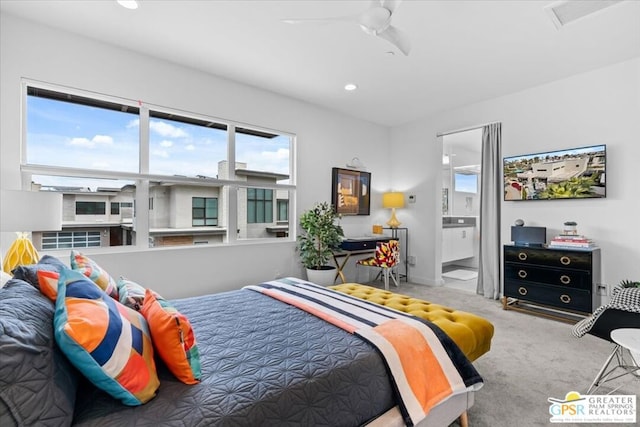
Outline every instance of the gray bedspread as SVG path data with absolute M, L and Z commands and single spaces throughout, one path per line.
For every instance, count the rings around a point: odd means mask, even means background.
M 202 383 L 195 385 L 186 385 L 176 380 L 159 361 L 158 369 L 161 383 L 158 395 L 147 404 L 136 407 L 127 407 L 88 384 L 83 384 L 78 392 L 74 424 L 87 426 L 358 426 L 376 417 L 395 405 L 391 384 L 381 357 L 369 344 L 354 336 L 296 308 L 250 290 L 239 290 L 230 292 L 173 301 L 176 307 L 191 320 L 196 335 L 202 364 Z

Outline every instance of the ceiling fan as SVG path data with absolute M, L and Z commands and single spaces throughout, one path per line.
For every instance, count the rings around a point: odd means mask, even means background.
M 383 38 L 398 48 L 404 55 L 408 55 L 411 49 L 411 44 L 409 39 L 406 34 L 391 24 L 393 14 L 401 2 L 401 0 L 372 0 L 368 9 L 358 15 L 320 19 L 287 19 L 282 21 L 291 24 L 314 23 L 349 22 L 358 24 L 365 33 Z

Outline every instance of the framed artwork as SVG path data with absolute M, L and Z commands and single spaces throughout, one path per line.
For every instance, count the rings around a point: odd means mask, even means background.
M 370 209 L 371 173 L 355 170 L 339 168 L 332 168 L 332 194 L 331 203 L 335 208 L 337 213 L 341 215 L 370 215 Z

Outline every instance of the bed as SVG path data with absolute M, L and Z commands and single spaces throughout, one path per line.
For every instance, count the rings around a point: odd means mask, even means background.
M 29 283 L 14 278 L 0 292 L 0 359 L 0 425 L 155 426 L 297 426 L 301 425 L 328 426 L 381 426 L 404 425 L 406 420 L 399 408 L 397 395 L 386 364 L 377 349 L 368 342 L 296 307 L 250 289 L 246 289 L 172 301 L 175 307 L 190 319 L 197 338 L 203 381 L 194 385 L 187 385 L 177 380 L 161 361 L 155 360 L 160 386 L 155 397 L 145 404 L 133 407 L 126 406 L 86 381 L 65 358 L 55 343 L 51 325 L 54 314 L 53 304 Z M 482 382 L 470 362 L 464 367 L 474 377 L 474 386 L 445 400 L 434 407 L 419 425 L 446 426 L 473 404 L 473 392 Z M 462 354 L 454 344 L 451 351 L 458 357 Z

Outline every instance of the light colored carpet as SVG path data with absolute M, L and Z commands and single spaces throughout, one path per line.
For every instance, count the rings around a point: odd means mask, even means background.
M 609 342 L 589 335 L 577 339 L 571 335 L 571 324 L 513 311 L 504 311 L 499 301 L 487 299 L 474 293 L 442 287 L 432 287 L 401 282 L 399 288 L 394 287 L 391 291 L 412 296 L 482 316 L 493 323 L 495 330 L 491 350 L 473 363 L 484 379 L 484 387 L 477 392 L 475 405 L 469 410 L 469 426 L 474 427 L 507 427 L 550 426 L 549 397 L 563 399 L 570 390 L 585 393 L 603 363 L 613 348 Z M 640 395 L 640 380 L 615 382 L 613 386 L 624 384 L 615 394 L 631 394 Z M 565 426 L 584 426 L 587 424 L 561 424 Z M 383 288 L 378 281 L 369 285 Z M 608 390 L 604 387 L 597 393 L 606 394 Z M 618 426 L 629 426 L 632 424 L 610 424 Z
M 448 278 L 459 280 L 469 280 L 478 278 L 478 273 L 475 271 L 464 270 L 460 269 L 456 269 L 448 272 L 442 273 L 442 276 Z

